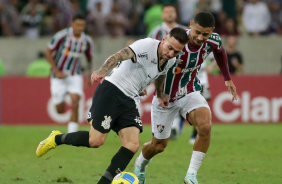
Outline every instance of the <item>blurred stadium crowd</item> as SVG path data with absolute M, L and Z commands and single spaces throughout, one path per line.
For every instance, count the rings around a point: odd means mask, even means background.
M 187 25 L 196 12 L 203 11 L 209 11 L 213 13 L 216 19 L 216 27 L 215 31 L 223 36 L 231 35 L 236 36 L 244 34 L 253 35 L 262 35 L 277 34 L 282 35 L 282 0 L 0 0 L 0 35 L 4 37 L 23 36 L 29 38 L 37 38 L 43 36 L 50 36 L 69 25 L 74 15 L 78 13 L 83 14 L 87 17 L 87 31 L 93 38 L 106 35 L 114 37 L 126 35 L 140 36 L 144 36 L 156 25 L 162 23 L 161 14 L 161 4 L 173 4 L 177 9 L 179 24 Z

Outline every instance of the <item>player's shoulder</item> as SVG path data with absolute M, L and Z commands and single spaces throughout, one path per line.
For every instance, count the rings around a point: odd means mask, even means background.
M 68 35 L 70 32 L 70 28 L 66 28 L 61 30 L 57 32 L 56 32 L 54 37 L 57 38 L 63 37 Z
M 93 40 L 91 36 L 85 33 L 84 32 L 85 38 L 88 42 L 93 43 Z
M 218 46 L 219 47 L 221 47 L 222 43 L 222 41 L 220 35 L 217 33 L 212 33 L 209 37 L 206 42 L 209 42 L 214 44 Z
M 146 44 L 142 46 L 146 47 L 150 47 L 151 45 L 158 44 L 160 41 L 156 39 L 148 37 L 146 38 L 140 39 L 135 42 L 138 43 Z

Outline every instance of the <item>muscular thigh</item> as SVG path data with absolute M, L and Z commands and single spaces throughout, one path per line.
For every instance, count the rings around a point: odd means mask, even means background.
M 167 139 L 170 135 L 171 131 L 171 127 L 174 119 L 176 115 L 180 108 L 176 106 L 174 102 L 169 103 L 169 106 L 165 108 L 162 108 L 156 97 L 154 97 L 152 102 L 151 113 L 151 119 L 152 133 L 153 133 L 155 138 L 160 139 Z
M 190 124 L 194 122 L 189 121 L 191 120 L 190 117 L 191 113 L 193 114 L 195 110 L 202 108 L 206 109 L 208 113 L 209 111 L 210 113 L 210 108 L 207 102 L 204 97 L 199 93 L 201 92 L 192 92 L 194 93 L 190 93 L 184 97 L 180 99 L 179 99 L 178 103 L 179 101 L 181 108 L 180 113 L 182 116 L 183 117 L 188 120 Z

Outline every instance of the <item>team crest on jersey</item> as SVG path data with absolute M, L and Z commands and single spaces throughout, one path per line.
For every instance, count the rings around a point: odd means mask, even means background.
M 160 133 L 162 133 L 165 127 L 166 126 L 161 125 L 157 125 L 157 128 Z
M 196 58 L 192 58 L 191 61 L 191 63 L 196 62 L 197 59 Z
M 136 118 L 134 119 L 139 126 L 142 126 L 142 123 L 141 118 L 136 116 Z
M 145 52 L 137 55 L 139 56 L 137 57 L 142 58 L 146 58 L 148 61 L 148 54 L 149 53 Z
M 112 121 L 111 116 L 107 117 L 109 116 L 104 116 L 105 120 L 103 121 L 102 122 L 101 126 L 105 129 L 109 129 L 110 127 L 110 122 Z

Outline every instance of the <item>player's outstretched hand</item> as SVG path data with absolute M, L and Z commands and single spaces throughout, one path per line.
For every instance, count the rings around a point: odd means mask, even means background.
M 228 89 L 228 91 L 231 95 L 232 93 L 232 101 L 237 100 L 237 95 L 236 88 L 233 82 L 231 81 L 233 80 L 228 80 L 230 81 L 225 81 L 225 84 Z
M 91 76 L 91 83 L 94 84 L 92 83 L 96 82 L 100 80 L 100 83 L 102 83 L 104 79 L 107 74 L 105 71 L 99 69 L 99 70 L 93 72 Z
M 167 106 L 168 106 L 169 102 L 169 95 L 165 94 L 162 93 L 161 96 L 158 97 L 158 101 L 159 101 L 161 106 L 164 108 Z

